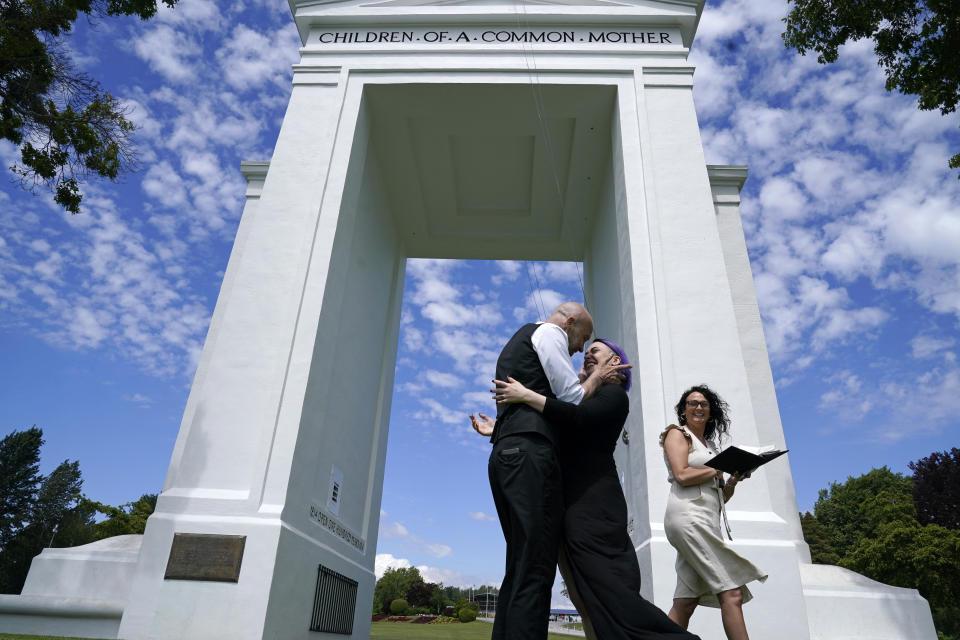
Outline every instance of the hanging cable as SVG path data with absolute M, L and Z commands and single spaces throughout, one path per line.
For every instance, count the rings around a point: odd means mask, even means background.
M 560 182 L 552 136 L 547 123 L 541 86 L 539 80 L 539 74 L 532 45 L 528 51 L 525 43 L 521 41 L 521 49 L 531 88 L 531 94 L 536 114 L 543 138 L 548 164 L 552 175 L 557 198 L 557 202 L 562 218 L 565 207 L 565 202 Z M 525 8 L 524 0 L 515 0 L 515 10 L 518 28 L 529 31 L 530 23 Z M 575 262 L 581 294 L 585 305 L 589 309 L 579 262 Z
M 542 322 L 545 321 L 545 312 L 541 310 L 542 304 L 542 298 L 538 305 L 539 291 L 539 286 L 535 287 L 530 272 L 530 262 L 526 261 L 523 261 L 524 266 L 531 292 L 531 298 L 537 310 L 538 316 L 538 320 Z

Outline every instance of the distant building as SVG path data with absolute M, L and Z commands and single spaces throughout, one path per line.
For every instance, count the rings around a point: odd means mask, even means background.
M 485 591 L 473 595 L 472 599 L 478 606 L 478 616 L 491 617 L 495 614 L 498 596 L 495 592 Z
M 582 621 L 580 613 L 575 609 L 551 609 L 549 620 L 553 622 L 580 623 Z

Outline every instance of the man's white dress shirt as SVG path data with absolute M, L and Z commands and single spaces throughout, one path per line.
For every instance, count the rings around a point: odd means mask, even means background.
M 552 323 L 539 323 L 539 327 L 534 332 L 531 337 L 531 341 L 555 395 L 558 400 L 579 404 L 584 395 L 584 390 L 573 367 L 569 352 L 568 336 L 562 328 Z

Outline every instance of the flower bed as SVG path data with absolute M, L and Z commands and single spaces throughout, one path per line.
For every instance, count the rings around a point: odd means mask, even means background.
M 373 615 L 371 619 L 372 622 L 378 622 L 383 620 L 389 617 L 385 614 L 376 614 L 378 615 Z
M 411 620 L 406 616 L 392 616 L 388 618 L 387 617 L 387 621 L 392 622 L 407 622 Z
M 430 623 L 437 619 L 438 616 L 422 615 L 413 620 L 413 624 L 425 624 Z
M 439 624 L 460 623 L 459 619 L 454 617 L 444 616 L 438 616 L 429 623 L 431 624 Z

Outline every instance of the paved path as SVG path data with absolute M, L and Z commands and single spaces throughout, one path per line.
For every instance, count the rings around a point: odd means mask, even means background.
M 550 622 L 548 625 L 548 632 L 574 636 L 585 637 L 585 633 L 581 630 L 579 630 L 564 628 L 560 622 Z M 493 624 L 493 618 L 480 617 L 476 620 Z

